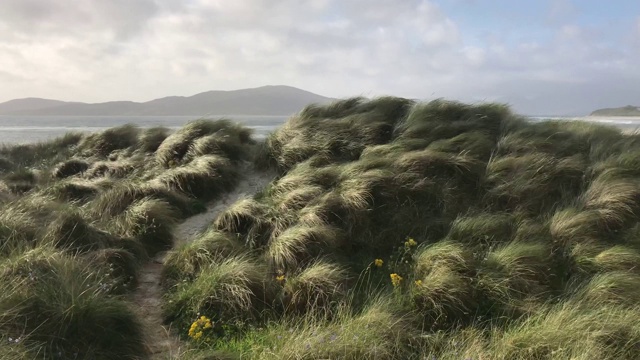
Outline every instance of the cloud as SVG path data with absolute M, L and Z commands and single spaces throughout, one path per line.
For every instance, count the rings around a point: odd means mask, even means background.
M 88 0 L 3 0 L 0 4 L 0 78 L 14 85 L 0 88 L 0 101 L 23 96 L 38 96 L 68 100 L 101 101 L 121 99 L 144 100 L 170 95 L 188 95 L 212 89 L 231 89 L 272 84 L 288 84 L 331 96 L 391 94 L 418 98 L 449 97 L 465 100 L 502 100 L 528 110 L 527 99 L 535 98 L 543 89 L 556 87 L 575 92 L 579 87 L 596 82 L 605 88 L 616 86 L 610 79 L 637 78 L 639 73 L 630 57 L 615 44 L 597 43 L 600 29 L 588 28 L 573 20 L 575 9 L 569 1 L 554 0 L 549 11 L 551 37 L 546 39 L 532 36 L 514 44 L 508 33 L 489 38 L 490 30 L 473 33 L 434 1 L 412 0 L 308 0 L 234 0 L 116 0 L 112 1 Z M 458 6 L 468 6 L 469 0 L 457 0 Z M 633 29 L 640 34 L 639 18 Z
M 92 36 L 98 33 L 107 33 L 117 39 L 125 39 L 139 32 L 147 20 L 157 13 L 158 7 L 153 0 L 112 0 L 108 1 L 94 0 L 3 0 L 0 4 L 0 22 L 10 32 L 30 36 L 73 35 L 82 34 Z
M 563 24 L 573 19 L 579 11 L 575 4 L 570 0 L 551 0 L 549 5 L 548 16 L 547 14 L 548 21 L 552 24 Z

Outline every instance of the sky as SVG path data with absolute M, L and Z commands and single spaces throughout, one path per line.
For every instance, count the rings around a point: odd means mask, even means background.
M 425 100 L 443 98 L 474 103 L 492 101 L 509 104 L 517 112 L 529 115 L 581 115 L 599 108 L 640 104 L 640 0 L 625 0 L 357 0 L 1 0 L 0 5 L 0 103 L 14 98 L 37 97 L 69 101 L 98 102 L 118 100 L 146 101 L 170 95 L 187 96 L 210 90 L 230 90 L 267 85 L 290 85 L 330 97 L 393 95 Z

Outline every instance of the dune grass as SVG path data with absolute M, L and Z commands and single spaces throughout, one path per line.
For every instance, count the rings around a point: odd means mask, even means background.
M 220 214 L 208 230 L 192 243 L 172 252 L 165 269 L 166 317 L 183 326 L 182 336 L 194 345 L 182 358 L 217 358 L 294 359 L 309 358 L 390 359 L 588 359 L 593 354 L 606 359 L 638 357 L 639 332 L 623 317 L 635 318 L 640 314 L 632 299 L 637 298 L 638 256 L 640 252 L 636 160 L 639 142 L 615 129 L 586 123 L 551 121 L 531 123 L 498 104 L 470 105 L 441 100 L 421 104 L 398 98 L 365 99 L 356 97 L 324 106 L 308 106 L 268 137 L 255 154 L 255 167 L 276 170 L 280 176 L 254 197 L 241 200 Z M 250 286 L 233 284 L 232 270 L 241 274 L 249 268 L 226 270 L 238 257 L 251 259 L 251 267 L 263 267 L 261 280 L 250 281 L 254 297 L 230 296 L 227 304 L 219 305 L 222 289 L 245 292 Z M 240 310 L 225 318 L 217 311 L 227 305 Z M 187 149 L 174 166 L 178 170 L 189 158 Z M 213 322 L 210 328 L 201 328 L 201 315 Z M 189 325 L 202 332 L 201 337 L 188 332 Z
M 108 295 L 109 288 L 92 268 L 92 264 L 80 261 L 72 256 L 61 253 L 46 247 L 40 247 L 24 254 L 18 258 L 5 259 L 1 267 L 0 327 L 5 336 L 19 339 L 28 344 L 43 344 L 36 354 L 47 358 L 89 358 L 104 359 L 113 358 L 134 359 L 143 355 L 140 326 L 135 315 L 122 301 Z
M 142 355 L 139 321 L 123 307 L 122 297 L 135 286 L 137 269 L 151 254 L 172 248 L 175 224 L 234 187 L 244 161 L 251 160 L 257 169 L 276 171 L 277 177 L 255 196 L 243 198 L 226 209 L 197 238 L 170 251 L 163 268 L 163 308 L 166 319 L 188 345 L 181 359 L 593 359 L 634 359 L 640 357 L 640 309 L 636 303 L 640 286 L 640 195 L 638 191 L 639 137 L 609 127 L 579 122 L 550 121 L 531 123 L 499 104 L 465 104 L 443 100 L 422 103 L 385 96 L 377 99 L 355 98 L 306 107 L 257 145 L 248 130 L 228 121 L 196 120 L 173 134 L 163 128 L 145 129 L 125 126 L 90 135 L 73 135 L 44 144 L 0 149 L 0 311 L 0 356 L 54 358 L 52 351 L 94 358 L 135 358 Z M 46 319 L 56 320 L 55 329 Z
M 204 140 L 200 143 L 209 144 L 190 154 L 189 162 L 169 171 L 156 163 L 156 150 L 171 136 L 165 128 L 140 129 L 130 124 L 87 135 L 71 134 L 48 142 L 0 148 L 0 292 L 0 339 L 0 357 L 10 359 L 141 359 L 147 357 L 141 321 L 127 303 L 128 293 L 135 289 L 141 264 L 159 251 L 170 249 L 173 243 L 173 231 L 178 221 L 205 209 L 205 202 L 231 189 L 237 182 L 237 167 L 253 152 L 250 131 L 228 121 L 198 120 L 196 124 L 218 131 L 218 147 Z M 225 140 L 229 134 L 235 134 L 235 139 Z

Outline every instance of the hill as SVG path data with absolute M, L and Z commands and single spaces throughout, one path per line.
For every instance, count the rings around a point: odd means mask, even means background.
M 66 102 L 53 100 L 32 98 L 12 100 L 4 103 L 0 103 L 0 115 L 16 115 L 47 116 L 51 115 L 82 116 L 167 116 L 190 115 L 195 116 L 218 115 L 289 115 L 311 103 L 327 103 L 334 99 L 329 98 L 296 88 L 287 86 L 264 86 L 262 87 L 229 91 L 209 91 L 187 97 L 177 96 L 166 97 L 145 102 L 118 101 L 92 104 L 76 102 Z
M 3 114 L 19 112 L 26 111 L 36 111 L 48 108 L 51 108 L 67 104 L 69 103 L 62 101 L 45 99 L 35 98 L 26 98 L 22 99 L 16 99 L 5 102 L 0 104 L 0 113 Z
M 640 107 L 628 105 L 623 107 L 613 108 L 609 108 L 599 109 L 592 112 L 589 116 L 640 116 Z

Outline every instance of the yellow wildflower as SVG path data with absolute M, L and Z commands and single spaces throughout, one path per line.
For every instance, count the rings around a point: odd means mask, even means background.
M 416 280 L 415 283 L 416 286 L 422 286 L 422 280 Z
M 417 243 L 413 238 L 409 238 L 405 243 L 405 246 L 409 248 L 414 247 L 418 244 Z
M 276 280 L 281 283 L 283 283 L 285 280 L 285 275 L 278 275 L 277 277 L 276 275 Z
M 401 276 L 395 273 L 391 274 L 390 275 L 391 281 L 393 286 L 396 287 L 400 285 L 403 279 Z
M 195 340 L 199 340 L 203 335 L 205 330 L 211 329 L 214 326 L 211 320 L 205 316 L 201 316 L 197 320 L 192 323 L 189 329 L 188 333 L 189 337 L 193 338 Z
M 374 260 L 374 265 L 379 268 L 383 266 L 384 262 L 383 260 L 378 258 Z

